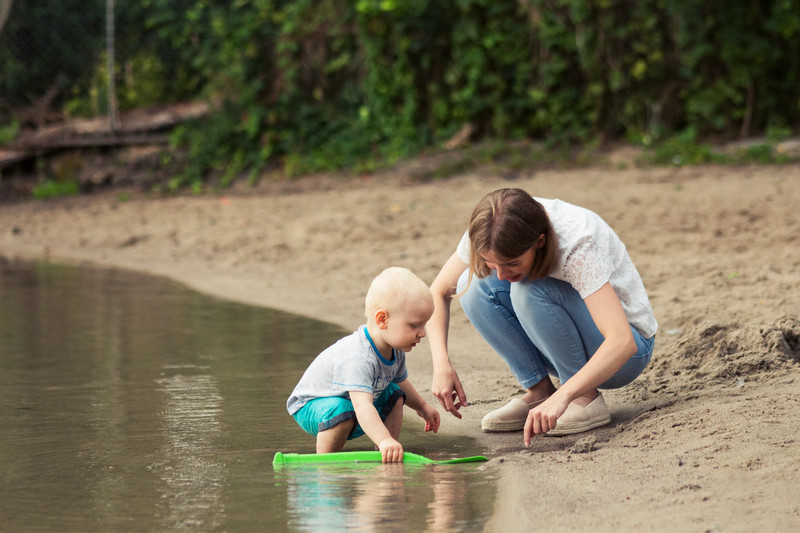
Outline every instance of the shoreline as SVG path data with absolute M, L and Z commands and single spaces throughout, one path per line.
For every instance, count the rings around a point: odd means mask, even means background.
M 613 417 L 610 425 L 582 435 L 537 438 L 531 448 L 523 448 L 521 433 L 485 434 L 480 431 L 480 417 L 520 392 L 508 369 L 469 325 L 458 304 L 453 305 L 449 348 L 471 404 L 460 421 L 444 413 L 430 394 L 431 356 L 424 342 L 409 354 L 409 370 L 416 388 L 442 413 L 442 432 L 473 437 L 493 459 L 484 467 L 499 472 L 497 504 L 486 530 L 554 528 L 560 530 L 674 529 L 743 531 L 756 529 L 789 530 L 800 523 L 800 447 L 798 443 L 800 395 L 799 299 L 800 277 L 800 165 L 639 169 L 594 168 L 522 172 L 512 180 L 478 173 L 419 184 L 398 171 L 374 176 L 261 184 L 253 188 L 236 187 L 222 196 L 117 199 L 112 193 L 0 206 L 0 257 L 93 264 L 170 278 L 205 294 L 330 322 L 350 331 L 362 323 L 363 296 L 371 279 L 387 265 L 407 266 L 429 284 L 457 244 L 475 202 L 488 190 L 514 185 L 542 197 L 555 197 L 592 209 L 606 219 L 622 238 L 643 278 L 660 326 L 653 361 L 640 378 L 623 390 L 604 392 Z

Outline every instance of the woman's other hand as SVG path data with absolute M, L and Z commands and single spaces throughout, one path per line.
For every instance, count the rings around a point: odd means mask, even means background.
M 438 399 L 444 410 L 450 413 L 457 418 L 461 419 L 462 415 L 459 411 L 461 407 L 465 407 L 468 405 L 465 392 L 457 373 L 451 365 L 449 368 L 434 372 L 432 387 L 432 394 Z

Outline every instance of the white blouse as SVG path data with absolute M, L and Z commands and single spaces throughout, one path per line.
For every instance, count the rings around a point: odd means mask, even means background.
M 549 276 L 570 283 L 584 299 L 601 288 L 606 282 L 610 282 L 620 301 L 630 324 L 647 339 L 657 332 L 657 323 L 641 278 L 628 254 L 625 246 L 613 230 L 600 216 L 589 210 L 557 199 L 535 198 L 546 210 L 558 239 L 558 262 Z M 468 233 L 464 233 L 456 253 L 464 263 L 469 264 L 470 248 Z

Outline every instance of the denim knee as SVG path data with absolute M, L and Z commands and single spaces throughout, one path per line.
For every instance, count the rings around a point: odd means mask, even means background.
M 493 274 L 483 278 L 474 277 L 465 292 L 466 276 L 462 274 L 458 286 L 460 303 L 467 317 L 478 332 L 507 364 L 523 388 L 529 388 L 546 377 L 548 373 L 548 366 L 521 326 L 513 308 L 509 294 L 512 283 L 505 281 L 501 281 Z
M 507 292 L 509 291 L 509 286 L 504 286 L 504 282 L 499 281 L 495 276 L 488 276 L 484 278 L 479 278 L 473 275 L 470 281 L 468 271 L 463 272 L 457 283 L 457 294 L 459 294 L 459 302 L 466 313 L 469 316 L 471 313 L 483 312 L 486 304 L 497 299 L 496 294 L 498 291 Z M 511 285 L 508 282 L 505 282 L 505 285 Z
M 510 291 L 510 297 L 515 309 L 521 314 L 526 311 L 532 311 L 529 308 L 531 302 L 541 302 L 563 306 L 565 297 L 573 296 L 581 300 L 580 296 L 574 288 L 567 282 L 548 277 L 518 283 L 511 284 Z

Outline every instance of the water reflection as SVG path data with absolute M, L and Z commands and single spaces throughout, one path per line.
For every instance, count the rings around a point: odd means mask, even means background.
M 150 467 L 160 478 L 158 490 L 167 507 L 161 522 L 164 529 L 189 528 L 218 529 L 224 522 L 224 504 L 222 500 L 222 491 L 226 482 L 224 464 L 214 458 L 215 440 L 223 431 L 223 425 L 219 419 L 222 401 L 215 378 L 206 374 L 191 375 L 195 372 L 207 371 L 209 367 L 196 367 L 192 365 L 167 365 L 164 372 L 175 374 L 156 381 L 166 397 L 162 414 L 165 443 L 159 454 L 164 459 Z
M 493 486 L 481 467 L 473 465 L 414 465 L 363 463 L 340 464 L 311 465 L 305 464 L 276 466 L 276 480 L 285 483 L 288 499 L 288 525 L 301 531 L 341 531 L 350 530 L 367 532 L 390 531 L 428 531 L 432 532 L 471 531 L 479 529 L 490 514 L 494 498 Z
M 285 400 L 315 354 L 346 333 L 331 325 L 206 297 L 167 280 L 140 276 L 121 271 L 37 263 L 0 262 L 0 531 L 159 531 L 185 529 L 195 531 L 327 531 L 334 522 L 365 530 L 474 531 L 489 517 L 494 499 L 494 482 L 473 465 L 363 465 L 359 468 L 273 470 L 271 462 L 275 451 L 309 453 L 315 445 L 285 411 Z M 480 454 L 466 439 L 428 434 L 408 423 L 401 438 L 407 450 L 437 458 Z M 370 443 L 362 439 L 353 449 L 365 449 Z

